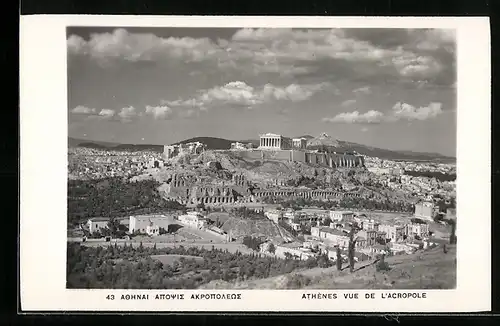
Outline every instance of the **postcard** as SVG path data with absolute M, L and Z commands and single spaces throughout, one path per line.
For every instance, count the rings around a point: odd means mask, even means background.
M 488 18 L 364 17 L 29 16 L 21 18 L 21 155 L 20 294 L 22 311 L 90 311 L 335 312 L 474 312 L 490 310 L 490 39 Z

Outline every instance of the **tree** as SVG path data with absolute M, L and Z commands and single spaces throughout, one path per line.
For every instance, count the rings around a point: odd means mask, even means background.
M 340 247 L 337 246 L 336 251 L 336 262 L 337 270 L 341 271 L 342 267 L 342 260 Z
M 376 265 L 376 271 L 386 271 L 390 270 L 390 268 L 387 262 L 385 262 L 385 254 L 382 254 L 380 258 L 380 259 Z
M 450 244 L 456 244 L 457 240 L 456 234 L 456 221 L 453 221 L 451 224 L 451 231 L 450 240 Z
M 275 254 L 276 250 L 276 248 L 274 244 L 272 243 L 270 243 L 268 248 L 268 252 L 273 253 L 271 254 Z
M 350 271 L 351 273 L 354 272 L 354 268 L 355 262 L 354 258 L 355 254 L 355 249 L 356 239 L 354 238 L 355 232 L 355 226 L 353 222 L 349 238 L 348 252 Z

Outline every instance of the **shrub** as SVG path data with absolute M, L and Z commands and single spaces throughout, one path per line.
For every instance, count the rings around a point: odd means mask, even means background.
M 376 270 L 377 272 L 384 271 L 389 271 L 390 269 L 389 265 L 386 261 L 385 263 L 385 257 L 383 254 L 382 256 L 378 262 L 377 262 L 376 266 Z
M 293 274 L 287 278 L 286 288 L 293 289 L 298 289 L 302 288 L 311 284 L 312 279 L 302 274 Z

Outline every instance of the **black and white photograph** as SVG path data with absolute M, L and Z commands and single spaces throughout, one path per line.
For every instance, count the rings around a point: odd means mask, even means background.
M 489 308 L 490 272 L 490 63 L 488 20 L 476 18 L 358 17 L 295 17 L 62 16 L 26 18 L 21 41 L 21 172 L 20 275 L 22 309 L 78 311 L 169 312 L 223 311 L 272 312 L 459 312 L 482 311 Z
M 456 287 L 456 44 L 455 29 L 369 29 L 183 28 L 67 27 L 68 72 L 68 227 L 67 288 L 154 289 L 451 289 Z

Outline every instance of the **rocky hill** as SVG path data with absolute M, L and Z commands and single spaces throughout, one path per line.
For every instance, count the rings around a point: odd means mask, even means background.
M 325 133 L 323 133 L 317 137 L 313 137 L 308 135 L 300 136 L 308 139 L 308 148 L 313 149 L 324 149 L 341 153 L 356 153 L 367 156 L 378 157 L 382 159 L 397 160 L 422 161 L 455 162 L 456 157 L 450 157 L 435 153 L 424 153 L 408 151 L 399 151 L 379 148 L 341 140 L 335 139 Z M 69 137 L 68 140 L 68 147 L 85 147 L 115 150 L 127 150 L 134 151 L 149 150 L 159 152 L 163 152 L 163 145 L 133 144 L 122 144 L 78 139 Z M 174 144 L 194 142 L 200 142 L 206 144 L 208 149 L 217 150 L 223 150 L 230 149 L 231 143 L 236 141 L 221 138 L 209 137 L 194 137 Z M 258 147 L 259 140 L 244 140 L 239 142 L 247 143 L 250 142 Z

